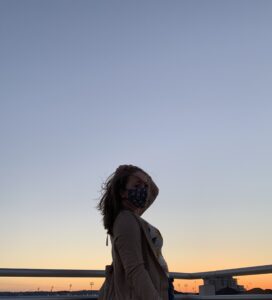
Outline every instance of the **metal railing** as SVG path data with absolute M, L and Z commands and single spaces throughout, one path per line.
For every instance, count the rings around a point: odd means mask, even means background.
M 260 266 L 241 268 L 221 270 L 214 271 L 190 273 L 170 272 L 170 276 L 175 279 L 185 279 L 190 280 L 201 279 L 204 281 L 204 285 L 200 286 L 200 291 L 199 295 L 181 294 L 176 294 L 174 299 L 196 299 L 198 300 L 203 299 L 207 300 L 214 299 L 212 300 L 220 299 L 224 300 L 243 299 L 263 299 L 272 300 L 272 294 L 247 294 L 225 295 L 217 295 L 210 290 L 215 290 L 215 286 L 213 287 L 211 283 L 217 279 L 232 278 L 232 276 L 257 275 L 264 274 L 268 274 L 272 273 L 272 265 L 266 265 L 264 266 Z M 94 278 L 105 277 L 105 270 L 83 270 L 61 269 L 28 269 L 0 268 L 0 277 L 63 277 L 86 278 Z M 97 299 L 97 295 L 81 296 L 55 296 L 51 295 L 50 299 L 66 300 L 69 299 Z M 34 299 L 49 299 L 49 296 L 39 296 Z

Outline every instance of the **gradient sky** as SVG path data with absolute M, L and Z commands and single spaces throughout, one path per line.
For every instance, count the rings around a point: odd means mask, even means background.
M 272 68 L 272 2 L 259 0 L 191 1 L 80 1 L 0 0 L 0 7 L 0 100 L 0 202 L 1 268 L 33 268 L 102 269 L 111 262 L 111 249 L 105 245 L 106 235 L 100 214 L 95 208 L 103 181 L 121 164 L 136 164 L 150 174 L 160 189 L 159 197 L 142 217 L 160 230 L 164 238 L 163 254 L 172 272 L 193 272 L 271 264 L 272 258 L 271 226 L 272 162 L 271 158 Z M 1 278 L 0 290 L 11 289 L 28 283 L 28 289 L 48 280 L 44 285 L 50 290 L 53 279 L 19 279 L 11 286 L 15 279 Z M 271 287 L 271 275 L 246 279 L 252 286 Z M 57 279 L 67 287 L 71 279 Z M 93 280 L 97 289 L 100 281 Z

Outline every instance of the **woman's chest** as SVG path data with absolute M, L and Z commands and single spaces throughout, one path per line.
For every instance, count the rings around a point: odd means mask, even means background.
M 161 250 L 161 249 L 163 245 L 163 238 L 160 232 L 157 228 L 152 225 L 148 223 L 147 224 L 147 230 L 150 238 L 153 244 L 157 251 Z

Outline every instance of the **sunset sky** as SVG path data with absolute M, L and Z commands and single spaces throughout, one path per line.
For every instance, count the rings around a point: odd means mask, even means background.
M 159 196 L 142 217 L 160 230 L 164 238 L 163 253 L 171 272 L 196 272 L 272 264 L 271 216 L 272 206 L 272 158 L 271 120 L 272 108 L 272 2 L 260 0 L 197 1 L 193 0 L 104 1 L 38 0 L 0 0 L 0 7 L 0 136 L 1 140 L 0 155 L 0 268 L 104 269 L 105 265 L 111 263 L 111 243 L 106 247 L 106 235 L 100 214 L 95 207 L 99 200 L 101 185 L 120 164 L 134 164 L 148 172 L 159 187 Z M 0 278 L 0 291 L 43 289 L 67 289 L 71 281 L 74 289 L 90 288 L 89 281 L 95 282 L 94 289 L 99 289 L 102 279 Z M 272 288 L 272 275 L 239 277 L 238 282 L 251 287 Z M 195 283 L 181 281 L 180 290 L 192 290 Z

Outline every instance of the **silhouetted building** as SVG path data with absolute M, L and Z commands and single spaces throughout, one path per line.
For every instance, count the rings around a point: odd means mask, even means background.
M 237 283 L 237 279 L 235 279 L 230 276 L 230 277 L 225 276 L 223 277 L 217 277 L 204 279 L 204 285 L 199 286 L 200 290 L 200 294 L 205 295 L 213 295 L 219 293 L 219 291 L 222 292 L 222 290 L 226 289 L 226 292 L 231 293 L 238 293 L 243 292 L 246 290 L 245 289 L 242 285 L 238 285 Z

